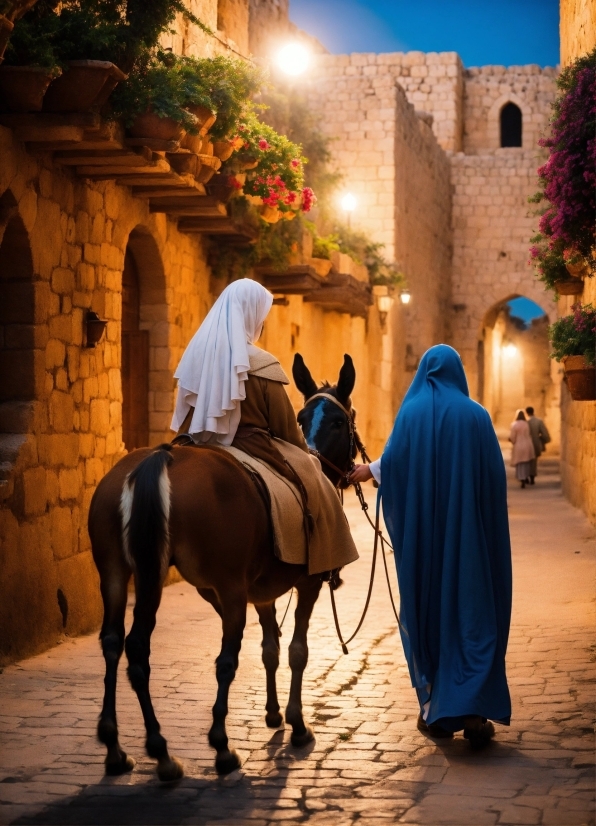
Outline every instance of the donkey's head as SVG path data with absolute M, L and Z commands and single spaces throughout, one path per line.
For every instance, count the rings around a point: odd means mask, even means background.
M 298 420 L 309 448 L 318 452 L 330 465 L 323 462 L 323 470 L 333 483 L 337 484 L 341 481 L 341 477 L 334 467 L 344 474 L 351 468 L 360 442 L 355 430 L 355 412 L 352 407 L 350 397 L 355 383 L 356 375 L 351 357 L 346 353 L 337 384 L 331 385 L 326 382 L 318 388 L 300 354 L 295 354 L 293 366 L 293 376 L 297 387 L 304 396 L 305 402 L 303 409 L 298 413 Z

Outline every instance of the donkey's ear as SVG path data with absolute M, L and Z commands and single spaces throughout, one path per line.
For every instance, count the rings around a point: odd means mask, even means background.
M 301 354 L 296 353 L 294 357 L 292 372 L 295 383 L 298 389 L 303 395 L 306 401 L 317 392 L 317 387 L 312 377 L 310 372 L 305 363 Z
M 344 363 L 340 371 L 337 386 L 337 395 L 340 401 L 345 404 L 348 400 L 354 388 L 356 378 L 356 374 L 352 359 L 349 354 L 344 354 Z

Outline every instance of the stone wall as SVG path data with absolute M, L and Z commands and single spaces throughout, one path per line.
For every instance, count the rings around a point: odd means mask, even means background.
M 596 2 L 592 0 L 560 0 L 560 39 L 561 61 L 562 65 L 567 65 L 580 56 L 588 53 L 596 47 Z
M 145 202 L 132 197 L 130 190 L 110 182 L 96 184 L 74 178 L 70 172 L 51 166 L 46 157 L 29 155 L 8 129 L 0 128 L 0 221 L 2 225 L 0 253 L 0 303 L 12 307 L 12 317 L 3 312 L 3 355 L 8 369 L 18 382 L 0 403 L 0 455 L 2 463 L 0 530 L 0 593 L 1 659 L 31 653 L 54 642 L 63 631 L 71 635 L 95 628 L 102 612 L 86 526 L 88 507 L 97 482 L 123 454 L 120 366 L 121 278 L 127 244 L 135 256 L 140 277 L 141 327 L 149 330 L 150 362 L 148 403 L 152 444 L 166 438 L 173 407 L 173 372 L 183 349 L 210 305 L 209 276 L 201 243 L 196 236 L 183 236 L 164 215 L 151 215 Z M 84 348 L 84 317 L 89 308 L 108 321 L 105 337 L 95 349 Z M 26 278 L 14 268 L 15 252 L 30 257 L 30 272 Z
M 596 524 L 596 402 L 573 401 L 563 382 L 561 404 L 561 470 L 563 491 L 572 503 L 583 510 L 594 524 Z M 561 63 L 566 66 L 579 57 L 593 50 L 596 46 L 596 2 L 592 0 L 561 0 L 560 13 Z M 572 303 L 578 298 L 582 304 L 590 303 L 596 307 L 596 277 L 584 280 L 584 290 L 582 296 L 560 299 L 558 309 L 559 315 L 570 315 Z
M 573 401 L 563 381 L 561 395 L 561 471 L 563 490 L 570 502 L 584 511 L 593 524 L 596 524 L 596 401 Z M 578 298 L 582 304 L 590 303 L 596 307 L 596 276 L 584 281 L 584 290 L 582 296 L 564 297 L 560 299 L 558 308 L 560 316 L 571 314 L 571 306 Z
M 335 79 L 339 82 L 343 80 L 360 78 L 370 88 L 392 88 L 396 80 L 406 93 L 408 101 L 419 111 L 431 114 L 433 131 L 440 146 L 445 150 L 460 151 L 462 144 L 463 122 L 462 100 L 463 96 L 463 68 L 460 58 L 455 52 L 436 53 L 404 52 L 380 54 L 370 53 L 356 53 L 349 55 L 332 55 L 318 56 L 314 72 L 317 86 L 322 78 L 327 86 Z M 364 94 L 374 94 L 363 86 Z M 381 114 L 381 121 L 386 121 L 388 116 Z M 358 131 L 355 125 L 351 131 Z
M 411 305 L 407 309 L 394 307 L 392 338 L 386 345 L 392 352 L 393 413 L 404 394 L 420 357 L 429 346 L 445 339 L 448 298 L 450 288 L 452 243 L 450 222 L 451 202 L 448 157 L 439 145 L 426 116 L 419 117 L 395 77 L 393 61 L 408 55 L 353 55 L 320 58 L 317 82 L 309 87 L 309 102 L 314 111 L 321 113 L 321 127 L 332 140 L 334 162 L 344 177 L 343 186 L 357 197 L 357 207 L 351 218 L 354 227 L 364 230 L 374 240 L 384 244 L 383 254 L 390 260 L 397 260 L 405 272 L 412 295 Z M 448 65 L 456 66 L 448 54 Z M 432 66 L 445 66 L 439 61 Z
M 538 151 L 538 141 L 547 129 L 551 103 L 554 97 L 554 82 L 557 73 L 555 68 L 541 68 L 536 65 L 520 66 L 488 66 L 466 69 L 464 73 L 464 126 L 463 151 L 467 154 L 484 154 L 488 150 L 497 150 L 500 146 L 500 113 L 504 105 L 510 102 L 515 104 L 521 109 L 523 118 L 522 147 L 534 152 Z
M 486 154 L 466 155 L 459 153 L 451 158 L 453 193 L 453 221 L 454 239 L 451 330 L 451 340 L 462 355 L 472 394 L 476 397 L 478 389 L 477 353 L 486 314 L 494 307 L 516 296 L 524 296 L 536 302 L 552 320 L 556 315 L 555 304 L 536 278 L 528 260 L 529 240 L 535 229 L 535 219 L 531 214 L 527 199 L 537 189 L 536 170 L 538 161 L 535 150 L 508 148 Z

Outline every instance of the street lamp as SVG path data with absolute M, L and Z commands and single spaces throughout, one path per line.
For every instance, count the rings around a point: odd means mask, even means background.
M 347 216 L 347 222 L 349 228 L 351 224 L 351 213 L 355 210 L 357 205 L 357 201 L 355 197 L 352 193 L 347 193 L 341 198 L 340 202 L 341 208 L 346 212 Z
M 405 289 L 401 291 L 400 296 L 400 300 L 402 304 L 407 305 L 410 303 L 411 297 L 411 293 L 406 289 Z
M 286 74 L 292 76 L 297 76 L 305 72 L 309 66 L 311 58 L 311 54 L 305 46 L 298 42 L 290 42 L 281 48 L 276 57 L 276 62 L 279 68 Z

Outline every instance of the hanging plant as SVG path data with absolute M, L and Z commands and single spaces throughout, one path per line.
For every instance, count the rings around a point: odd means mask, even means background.
M 531 259 L 536 265 L 538 275 L 548 288 L 554 289 L 557 278 L 567 264 L 576 265 L 584 261 L 591 272 L 596 265 L 594 221 L 596 210 L 596 49 L 590 54 L 581 58 L 562 71 L 557 82 L 559 94 L 554 104 L 550 137 L 540 140 L 539 144 L 549 150 L 549 157 L 546 163 L 538 169 L 541 187 L 539 192 L 529 200 L 540 205 L 539 233 L 532 239 Z
M 300 211 L 309 212 L 316 202 L 316 197 L 312 189 L 304 186 L 304 165 L 307 159 L 302 156 L 301 147 L 295 144 L 269 126 L 259 121 L 254 112 L 250 111 L 241 120 L 238 126 L 238 134 L 234 138 L 241 141 L 238 154 L 228 162 L 227 168 L 233 171 L 240 168 L 247 169 L 245 183 L 243 189 L 244 193 L 253 204 L 277 212 L 281 217 L 292 218 Z M 266 221 L 268 213 L 263 210 Z
M 549 327 L 549 335 L 552 347 L 551 358 L 561 362 L 566 357 L 582 355 L 588 365 L 594 365 L 596 361 L 596 309 L 590 304 L 582 305 L 578 302 L 572 306 L 573 315 L 564 316 Z

